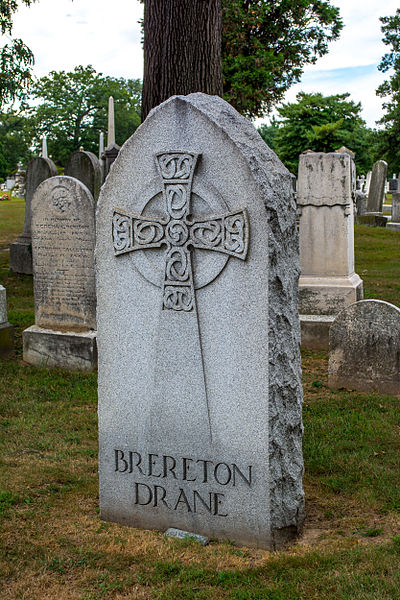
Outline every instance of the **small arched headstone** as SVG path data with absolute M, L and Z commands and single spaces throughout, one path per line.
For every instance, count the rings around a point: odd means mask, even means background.
M 64 368 L 88 371 L 96 367 L 96 304 L 94 262 L 95 230 L 93 197 L 85 185 L 76 179 L 65 176 L 57 176 L 46 180 L 37 188 L 32 201 L 32 246 L 35 308 L 35 324 L 23 332 L 24 354 L 25 361 L 36 366 L 57 366 Z
M 88 188 L 96 203 L 99 195 L 102 182 L 102 172 L 100 162 L 96 155 L 91 152 L 79 150 L 71 155 L 65 168 L 65 175 L 76 178 L 84 184 Z
M 400 394 L 400 309 L 392 304 L 378 300 L 363 300 L 353 304 L 340 312 L 334 321 L 330 329 L 329 346 L 329 386 L 336 389 L 341 388 L 353 389 L 365 392 L 378 392 L 396 395 Z
M 10 269 L 16 273 L 27 274 L 32 274 L 31 230 L 31 204 L 33 196 L 40 183 L 57 174 L 57 169 L 53 161 L 49 158 L 35 157 L 28 164 L 26 170 L 25 203 L 25 211 L 24 230 L 17 240 L 10 247 Z

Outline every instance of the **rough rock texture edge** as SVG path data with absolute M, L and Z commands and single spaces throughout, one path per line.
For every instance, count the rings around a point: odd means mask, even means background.
M 281 547 L 301 532 L 304 520 L 304 493 L 302 482 L 304 468 L 302 452 L 302 399 L 300 341 L 300 325 L 298 311 L 298 279 L 300 274 L 298 233 L 296 227 L 296 206 L 293 192 L 291 175 L 275 154 L 264 142 L 252 124 L 221 98 L 200 93 L 185 96 L 174 96 L 149 113 L 148 119 L 166 104 L 178 100 L 189 104 L 216 124 L 237 147 L 246 161 L 263 198 L 269 224 L 269 292 L 270 306 L 269 329 L 269 355 L 270 373 L 269 396 L 269 428 L 271 531 L 273 545 L 277 548 Z

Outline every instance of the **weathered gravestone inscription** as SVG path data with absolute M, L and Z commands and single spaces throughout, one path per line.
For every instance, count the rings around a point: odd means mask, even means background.
M 304 518 L 300 368 L 297 299 L 298 264 L 295 210 L 291 176 L 246 120 L 220 98 L 196 94 L 173 98 L 154 110 L 122 149 L 100 195 L 97 222 L 96 264 L 98 297 L 100 494 L 101 518 L 136 526 L 166 530 L 170 527 L 267 548 L 278 547 L 298 533 Z
M 88 189 L 76 179 L 58 176 L 49 179 L 41 184 L 36 191 L 32 203 L 32 240 L 35 310 L 35 325 L 23 332 L 24 350 L 24 360 L 35 365 L 57 366 L 85 370 L 92 370 L 96 363 L 95 331 L 96 327 L 95 311 L 96 307 L 94 268 L 95 225 L 94 220 L 94 200 Z
M 29 162 L 26 169 L 25 204 L 25 211 L 24 230 L 15 243 L 11 244 L 10 249 L 10 269 L 17 273 L 28 274 L 32 274 L 31 221 L 31 204 L 34 193 L 40 183 L 57 174 L 57 170 L 53 161 L 47 158 L 36 157 Z
M 0 284 L 0 358 L 4 358 L 8 357 L 12 355 L 14 351 L 14 338 L 13 327 L 9 322 L 8 324 L 7 314 L 6 291 L 4 287 Z
M 346 388 L 369 392 L 373 391 L 396 395 L 400 394 L 400 309 L 392 304 L 378 300 L 363 300 L 348 307 L 337 316 L 330 330 L 329 357 L 329 386 L 333 388 Z
M 86 151 L 77 151 L 72 154 L 69 159 L 65 168 L 65 175 L 76 178 L 84 184 L 88 188 L 96 202 L 97 202 L 102 182 L 102 172 L 100 162 L 94 153 Z

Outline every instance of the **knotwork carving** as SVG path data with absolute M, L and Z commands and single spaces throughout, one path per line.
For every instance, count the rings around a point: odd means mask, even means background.
M 222 219 L 219 221 L 215 220 L 197 223 L 194 223 L 191 228 L 191 239 L 197 247 L 207 248 L 212 249 L 222 242 Z
M 146 246 L 153 243 L 156 243 L 162 240 L 164 236 L 164 230 L 163 225 L 159 223 L 154 221 L 146 221 L 134 220 L 134 239 L 137 244 L 141 245 Z
M 166 263 L 166 278 L 169 282 L 173 281 L 178 282 L 183 282 L 189 280 L 190 270 L 190 259 L 189 252 L 183 248 L 175 247 L 170 250 L 167 254 Z
M 244 234 L 245 220 L 243 214 L 237 214 L 225 218 L 225 229 L 226 231 L 225 248 L 231 252 L 234 252 L 235 254 L 239 254 L 243 253 L 244 249 L 245 238 Z
M 166 228 L 166 237 L 169 242 L 173 245 L 180 246 L 186 243 L 188 239 L 189 235 L 188 229 L 185 223 L 181 221 L 174 220 L 169 223 Z
M 188 312 L 194 310 L 193 297 L 191 287 L 166 286 L 164 289 L 163 302 L 164 308 L 177 311 L 181 311 Z
M 114 250 L 118 252 L 127 251 L 127 249 L 131 247 L 131 218 L 114 212 L 113 221 L 113 236 Z
M 176 219 L 180 219 L 186 214 L 188 206 L 187 188 L 188 187 L 180 184 L 171 184 L 166 186 L 167 206 L 167 211 L 171 218 Z
M 126 213 L 115 208 L 112 222 L 114 250 L 116 255 L 132 251 L 166 246 L 165 265 L 163 289 L 163 309 L 187 312 L 195 310 L 195 302 L 191 255 L 191 247 L 215 251 L 244 260 L 247 254 L 249 235 L 249 225 L 246 209 L 241 209 L 221 215 L 193 220 L 189 220 L 192 181 L 198 157 L 196 153 L 184 152 L 173 152 L 156 155 L 156 160 L 162 182 L 163 197 L 167 216 L 166 220 L 158 218 Z
M 197 156 L 189 153 L 165 153 L 157 156 L 160 171 L 162 179 L 168 180 L 173 179 L 189 180 L 192 177 Z

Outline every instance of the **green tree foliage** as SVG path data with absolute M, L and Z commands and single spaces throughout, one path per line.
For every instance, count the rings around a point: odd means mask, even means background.
M 32 151 L 30 148 L 31 139 L 29 121 L 23 113 L 11 109 L 0 114 L 0 179 L 3 180 L 15 171 L 19 161 L 21 161 L 26 165 L 29 160 L 32 156 Z
M 72 152 L 82 147 L 97 154 L 98 150 L 99 132 L 107 132 L 107 113 L 109 96 L 114 96 L 115 110 L 116 143 L 121 145 L 135 130 L 140 123 L 140 110 L 141 82 L 136 80 L 109 77 L 96 72 L 91 66 L 77 66 L 72 72 L 54 71 L 39 80 L 32 92 L 32 98 L 40 102 L 31 108 L 31 123 L 33 143 L 39 148 L 42 134 L 48 135 L 48 151 L 57 164 L 64 165 Z
M 270 125 L 265 124 L 261 124 L 258 130 L 259 133 L 267 145 L 273 150 L 275 150 L 275 137 L 277 133 L 278 129 L 277 125 L 276 120 L 273 119 Z
M 0 5 L 0 28 L 3 39 L 8 37 L 8 41 L 4 44 L 0 50 L 0 107 L 7 103 L 11 103 L 18 99 L 23 98 L 27 89 L 32 81 L 32 76 L 31 69 L 34 63 L 33 52 L 25 45 L 21 39 L 11 39 L 10 37 L 12 30 L 12 17 L 18 6 L 17 0 L 1 0 Z M 21 3 L 29 6 L 37 0 L 21 0 Z
M 223 21 L 222 32 L 222 47 L 224 90 L 224 98 L 243 114 L 250 117 L 261 117 L 280 101 L 291 85 L 299 81 L 305 65 L 313 62 L 328 52 L 328 42 L 337 39 L 343 26 L 339 13 L 339 9 L 331 5 L 330 0 L 241 0 L 222 0 Z
M 297 173 L 299 155 L 307 149 L 324 152 L 334 151 L 342 146 L 346 146 L 356 154 L 355 160 L 359 173 L 365 173 L 370 169 L 373 161 L 371 150 L 371 137 L 374 133 L 367 128 L 360 115 L 361 105 L 349 100 L 349 94 L 342 94 L 327 96 L 317 93 L 308 94 L 301 92 L 296 96 L 297 102 L 285 104 L 278 108 L 279 118 L 271 124 L 276 130 L 273 136 L 274 150 L 282 161 L 291 172 Z M 263 131 L 259 130 L 267 143 L 268 139 L 263 136 Z
M 400 9 L 397 9 L 395 16 L 383 17 L 380 19 L 383 24 L 381 28 L 384 35 L 383 40 L 384 44 L 389 46 L 389 52 L 384 55 L 378 68 L 385 73 L 390 71 L 390 76 L 377 90 L 377 95 L 387 99 L 383 106 L 385 113 L 379 122 L 384 128 L 378 133 L 376 158 L 384 158 L 388 163 L 388 168 L 389 172 L 395 171 L 396 172 L 400 171 L 400 146 L 399 142 L 400 138 Z

